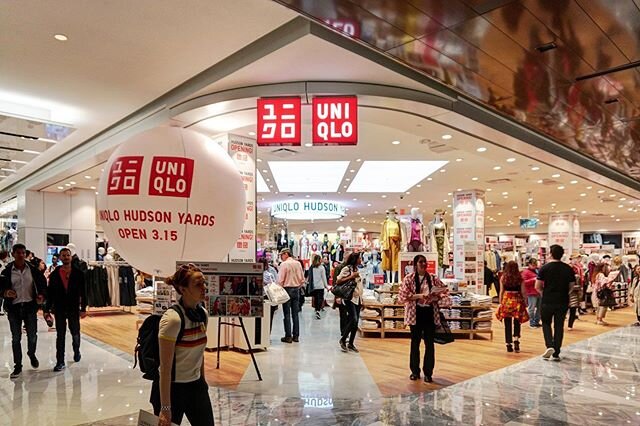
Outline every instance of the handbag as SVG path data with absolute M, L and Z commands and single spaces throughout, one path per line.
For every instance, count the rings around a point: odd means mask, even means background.
M 331 291 L 334 295 L 336 297 L 346 300 L 351 300 L 353 296 L 354 291 L 357 285 L 355 280 L 351 279 L 341 284 L 337 284 L 333 286 Z
M 434 343 L 442 345 L 446 344 L 451 343 L 455 340 L 453 335 L 443 313 L 439 311 L 440 322 L 440 326 L 436 330 L 434 337 Z
M 265 287 L 265 293 L 271 305 L 280 305 L 285 303 L 289 301 L 290 297 L 285 289 L 277 284 L 270 284 Z
M 616 301 L 613 295 L 613 291 L 608 288 L 603 288 L 598 291 L 596 295 L 598 299 L 599 306 L 606 307 L 612 307 L 617 305 Z

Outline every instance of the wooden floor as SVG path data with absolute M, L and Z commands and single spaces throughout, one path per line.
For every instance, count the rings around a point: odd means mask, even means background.
M 433 384 L 426 384 L 421 381 L 412 382 L 408 378 L 409 341 L 408 336 L 381 339 L 373 337 L 364 338 L 358 337 L 356 344 L 360 350 L 360 354 L 382 395 L 387 396 L 413 393 L 436 389 L 456 383 L 538 356 L 544 351 L 545 347 L 541 329 L 532 329 L 526 324 L 522 326 L 521 354 L 507 353 L 504 341 L 504 329 L 501 322 L 493 321 L 494 335 L 493 341 L 483 337 L 478 337 L 474 340 L 459 338 L 452 344 L 442 346 L 436 345 L 436 369 Z M 94 338 L 133 355 L 137 334 L 136 326 L 137 314 L 119 314 L 91 316 L 82 320 L 82 332 Z M 251 361 L 250 355 L 231 351 L 221 351 L 221 368 L 216 370 L 216 353 L 206 353 L 205 358 L 206 379 L 212 385 L 233 389 L 237 387 Z M 565 331 L 564 346 L 633 323 L 636 319 L 632 307 L 608 312 L 606 320 L 610 325 L 606 327 L 594 325 L 595 315 L 586 315 L 576 322 L 573 331 Z

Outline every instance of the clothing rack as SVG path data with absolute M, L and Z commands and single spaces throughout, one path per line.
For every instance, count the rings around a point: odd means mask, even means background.
M 110 314 L 115 313 L 132 313 L 132 306 L 108 307 L 93 307 L 87 306 L 87 313 L 90 313 L 94 315 Z M 88 266 L 132 266 L 126 261 L 96 261 L 92 260 L 86 262 Z

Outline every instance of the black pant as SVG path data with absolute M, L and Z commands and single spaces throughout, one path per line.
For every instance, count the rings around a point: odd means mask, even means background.
M 336 305 L 339 311 L 340 325 L 340 333 L 341 337 L 344 334 L 346 325 L 347 325 L 348 319 L 347 309 L 345 305 L 344 301 L 341 303 Z
M 80 343 L 80 319 L 79 312 L 55 312 L 55 324 L 57 336 L 56 339 L 56 359 L 58 364 L 64 364 L 65 360 L 65 343 L 67 324 L 72 338 L 72 345 L 74 353 L 75 354 L 79 353 Z
M 300 307 L 299 303 L 300 295 L 300 289 L 297 287 L 284 287 L 291 299 L 282 305 L 283 309 L 284 319 L 283 317 L 285 336 L 287 338 L 299 338 L 299 317 Z M 293 330 L 291 329 L 293 324 Z
M 24 322 L 27 334 L 28 349 L 27 353 L 30 358 L 35 356 L 37 341 L 37 318 L 36 314 L 39 306 L 34 302 L 29 302 L 12 305 L 8 311 L 8 319 L 10 324 L 10 328 L 12 336 L 12 346 L 14 362 L 16 368 L 22 368 L 22 349 L 21 345 L 22 327 L 22 323 Z M 5 303 L 11 303 L 11 301 L 5 301 Z
M 271 314 L 270 319 L 270 333 L 271 333 L 273 325 L 273 319 L 278 308 L 278 306 L 276 305 L 272 305 L 271 307 L 270 305 L 270 310 Z
M 171 385 L 171 402 L 172 422 L 180 425 L 185 414 L 189 422 L 194 426 L 209 426 L 214 425 L 214 417 L 208 390 L 208 385 L 202 377 L 196 381 L 185 383 L 177 383 L 173 382 Z M 150 401 L 153 406 L 154 413 L 157 417 L 160 412 L 161 405 L 159 385 L 159 380 L 153 380 Z
M 513 340 L 512 336 L 517 338 L 521 338 L 521 325 L 518 319 L 508 317 L 504 317 L 505 335 L 505 340 L 507 344 L 512 344 Z
M 349 340 L 349 344 L 353 346 L 357 331 L 360 312 L 360 304 L 357 305 L 351 301 L 347 301 L 343 300 L 345 306 L 346 316 L 346 322 L 343 329 L 341 340 L 345 342 L 348 336 Z
M 564 324 L 568 308 L 566 305 L 544 305 L 543 303 L 541 310 L 541 318 L 546 348 L 555 348 L 554 356 L 559 356 L 563 338 L 564 330 Z M 553 332 L 552 329 L 552 321 L 553 323 Z
M 324 304 L 324 289 L 320 289 L 318 290 L 314 290 L 312 291 L 312 295 L 314 303 L 315 311 L 318 312 L 323 308 Z
M 411 334 L 410 371 L 415 375 L 420 375 L 420 345 L 422 340 L 424 340 L 426 350 L 424 356 L 422 370 L 425 376 L 432 376 L 435 364 L 435 353 L 434 340 L 436 328 L 434 320 L 433 308 L 426 308 L 416 307 L 416 324 L 410 326 Z
M 569 313 L 568 326 L 569 328 L 573 328 L 574 323 L 577 317 L 577 307 L 572 307 L 570 308 L 569 309 Z

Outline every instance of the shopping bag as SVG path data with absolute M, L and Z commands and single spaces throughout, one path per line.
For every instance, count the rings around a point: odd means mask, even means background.
M 276 284 L 271 283 L 265 287 L 265 293 L 269 301 L 273 305 L 280 305 L 285 303 L 291 299 L 288 294 L 284 288 Z
M 139 412 L 139 416 L 137 425 L 140 426 L 157 426 L 159 421 L 159 417 L 155 416 L 155 415 L 144 410 L 140 410 Z M 179 426 L 174 423 L 170 423 L 173 425 L 177 426 Z
M 440 326 L 436 330 L 434 338 L 434 342 L 438 344 L 444 345 L 452 342 L 455 340 L 447 321 L 444 315 L 441 311 L 440 314 Z

